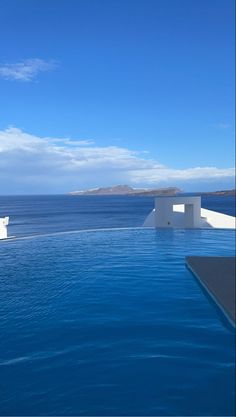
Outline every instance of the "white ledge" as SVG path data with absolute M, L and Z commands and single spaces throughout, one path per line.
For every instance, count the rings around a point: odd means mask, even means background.
M 225 214 L 202 208 L 200 212 L 201 216 L 199 226 L 199 228 L 207 228 L 212 229 L 210 228 L 229 229 L 236 229 L 236 218 Z M 183 224 L 185 208 L 183 203 L 182 205 L 173 205 L 173 221 L 174 225 L 173 228 L 184 228 Z M 144 221 L 143 227 L 155 227 L 155 210 L 154 208 Z

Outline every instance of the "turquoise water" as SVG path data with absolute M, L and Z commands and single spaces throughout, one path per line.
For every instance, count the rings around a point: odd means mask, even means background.
M 132 229 L 75 233 L 1 242 L 0 251 L 0 415 L 111 415 L 186 415 L 217 416 L 234 415 L 234 334 L 214 304 L 210 301 L 193 276 L 185 266 L 185 255 L 212 255 L 229 256 L 234 254 L 234 232 L 221 230 L 154 230 Z

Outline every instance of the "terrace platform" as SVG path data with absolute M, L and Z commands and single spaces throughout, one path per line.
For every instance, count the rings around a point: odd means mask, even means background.
M 186 256 L 186 263 L 188 267 L 196 277 L 205 289 L 235 328 L 235 257 L 216 257 Z

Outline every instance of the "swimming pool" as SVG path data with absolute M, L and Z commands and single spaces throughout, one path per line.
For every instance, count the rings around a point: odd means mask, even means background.
M 210 255 L 229 256 L 234 255 L 234 231 L 214 230 L 126 230 L 81 232 L 14 241 L 0 242 L 0 318 L 0 415 L 133 415 L 234 415 L 234 332 L 226 324 L 217 308 L 207 297 L 185 265 L 185 255 Z

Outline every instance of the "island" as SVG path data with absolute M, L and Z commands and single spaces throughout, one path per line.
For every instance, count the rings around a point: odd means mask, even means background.
M 136 196 L 161 196 L 165 195 L 168 196 L 172 196 L 177 194 L 181 192 L 180 188 L 175 187 L 161 188 L 152 189 L 146 188 L 133 188 L 127 185 L 117 185 L 115 186 L 107 187 L 103 187 L 85 190 L 79 191 L 73 191 L 68 193 L 69 195 L 90 196 L 106 196 L 113 195 Z
M 211 195 L 215 196 L 213 195 L 220 196 L 234 196 L 236 195 L 236 191 L 235 189 L 231 189 L 229 190 L 225 190 L 210 192 L 203 192 L 199 194 L 204 195 Z

